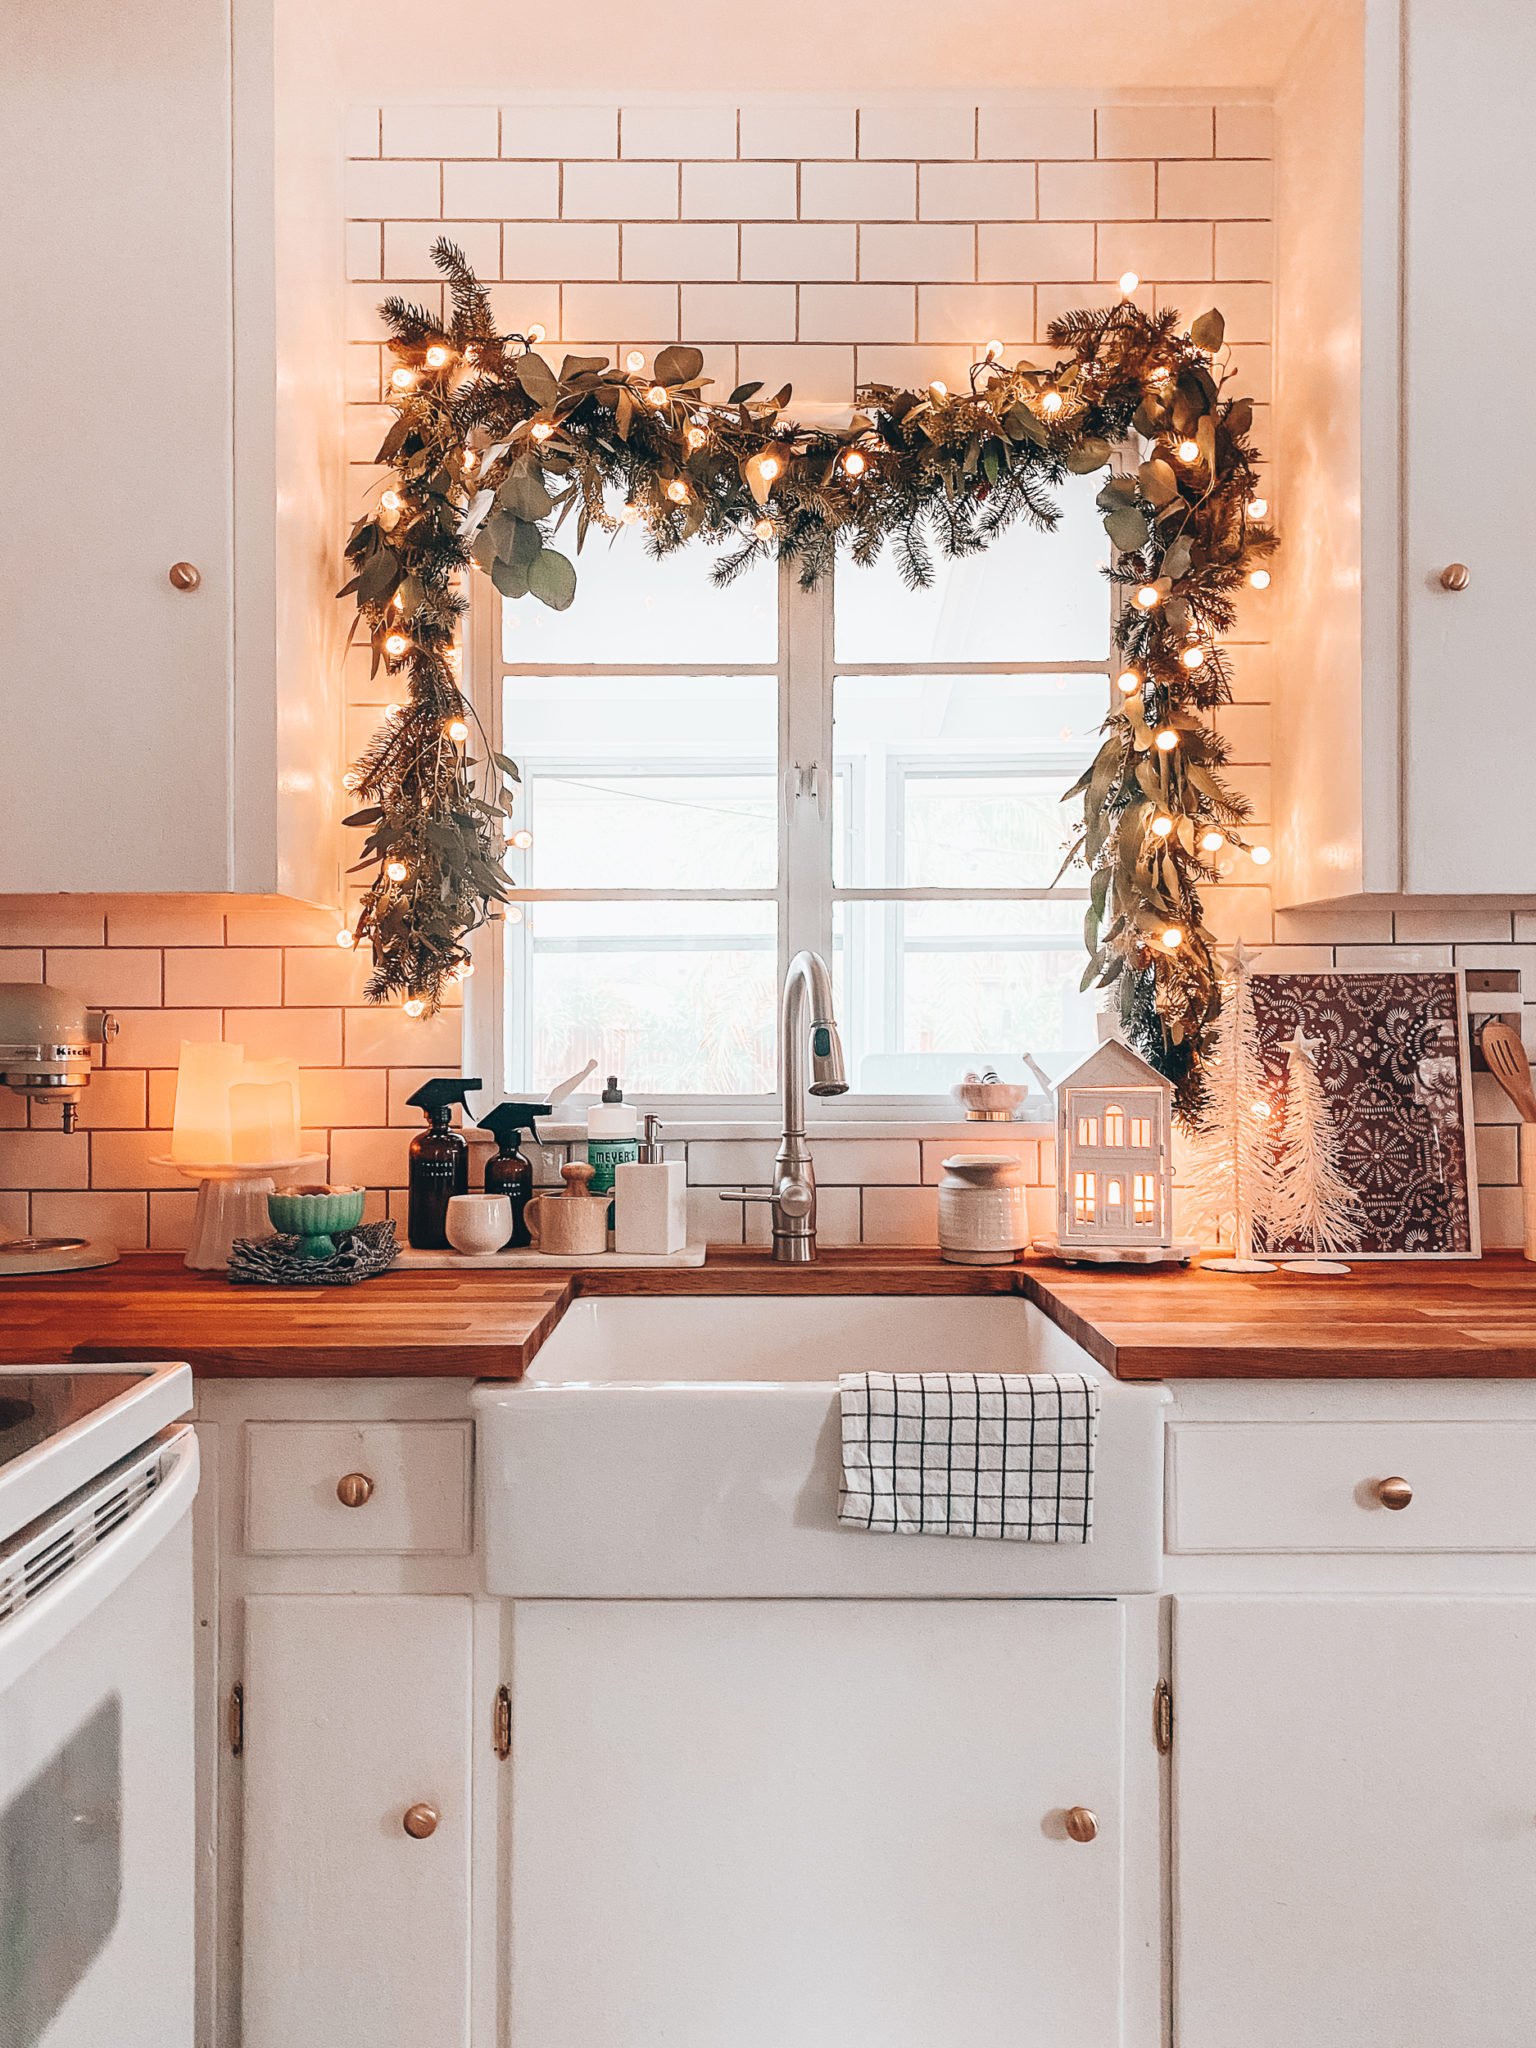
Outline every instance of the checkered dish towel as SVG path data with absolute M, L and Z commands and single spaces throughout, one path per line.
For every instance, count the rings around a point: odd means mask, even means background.
M 841 1376 L 842 1483 L 838 1518 L 843 1525 L 870 1531 L 1081 1544 L 1092 1538 L 1093 1478 L 1100 1387 L 1082 1374 L 905 1374 L 871 1372 Z

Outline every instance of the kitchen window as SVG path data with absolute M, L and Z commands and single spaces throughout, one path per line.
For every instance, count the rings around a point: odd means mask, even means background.
M 595 1057 L 633 1093 L 702 1111 L 759 1106 L 775 1092 L 778 992 L 786 960 L 802 946 L 822 952 L 832 967 L 852 1089 L 834 1115 L 933 1113 L 968 1068 L 1028 1082 L 1025 1053 L 1056 1074 L 1092 1045 L 1094 1000 L 1081 994 L 1081 877 L 1055 885 L 1072 817 L 1060 797 L 1091 756 L 1109 697 L 1111 601 L 1092 487 L 1075 480 L 1055 535 L 1016 528 L 981 555 L 936 565 L 931 588 L 908 591 L 888 553 L 870 569 L 841 563 L 832 583 L 807 593 L 790 565 L 759 562 L 722 589 L 711 580 L 718 554 L 701 546 L 655 561 L 637 530 L 592 536 L 579 558 L 577 600 L 567 612 L 489 599 L 478 604 L 472 635 L 478 694 L 497 744 L 522 770 L 516 821 L 532 838 L 508 857 L 515 893 L 507 922 L 481 937 L 472 1009 L 472 1061 L 516 1095 L 542 1089 Z

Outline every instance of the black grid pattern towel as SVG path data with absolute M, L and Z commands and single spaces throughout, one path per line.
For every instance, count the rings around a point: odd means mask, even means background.
M 1054 1543 L 1086 1543 L 1092 1538 L 1093 1476 L 1100 1387 L 1082 1374 L 907 1374 L 873 1372 L 841 1376 L 842 1477 L 839 1522 L 879 1533 L 929 1534 Z

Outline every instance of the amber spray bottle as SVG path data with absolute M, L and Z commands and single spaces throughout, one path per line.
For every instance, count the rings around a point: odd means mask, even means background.
M 523 1131 L 534 1132 L 534 1118 L 551 1114 L 551 1104 L 501 1103 L 479 1120 L 479 1127 L 490 1131 L 497 1142 L 498 1151 L 487 1160 L 483 1181 L 487 1194 L 505 1194 L 511 1199 L 512 1233 L 503 1249 L 527 1248 L 532 1240 L 525 1221 L 526 1206 L 533 1191 L 533 1166 L 520 1150 Z
M 446 1218 L 449 1199 L 468 1190 L 468 1148 L 466 1140 L 450 1126 L 455 1105 L 463 1105 L 468 1092 L 478 1092 L 483 1084 L 479 1079 L 445 1077 L 429 1080 L 407 1098 L 408 1104 L 423 1109 L 429 1128 L 412 1140 L 409 1149 L 407 1239 L 415 1249 L 447 1249 Z

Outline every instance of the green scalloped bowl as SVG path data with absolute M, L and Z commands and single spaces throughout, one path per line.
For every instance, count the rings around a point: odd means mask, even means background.
M 268 1217 L 275 1231 L 299 1238 L 294 1255 L 308 1259 L 326 1259 L 335 1254 L 334 1235 L 355 1229 L 362 1222 L 366 1191 L 358 1187 L 319 1194 L 278 1191 L 267 1196 Z

